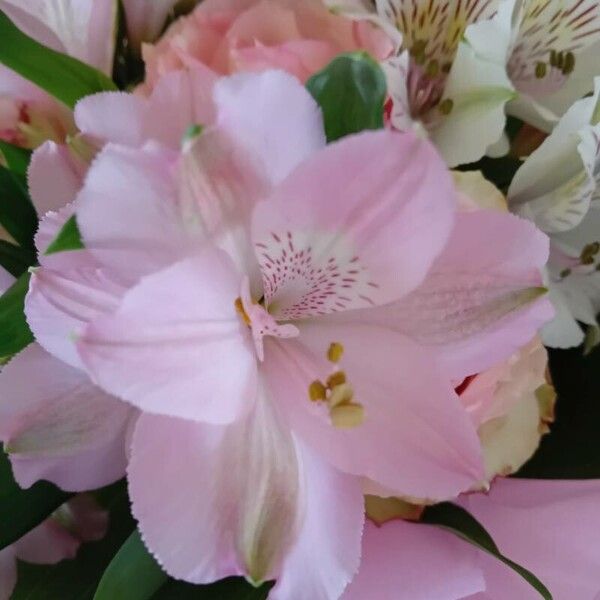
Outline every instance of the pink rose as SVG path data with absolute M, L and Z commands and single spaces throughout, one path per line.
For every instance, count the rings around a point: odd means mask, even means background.
M 303 82 L 311 75 L 322 68 L 339 53 L 362 49 L 381 59 L 386 58 L 393 50 L 393 44 L 384 33 L 365 22 L 355 22 L 331 13 L 317 0 L 206 0 L 190 15 L 175 22 L 156 45 L 145 45 L 142 52 L 147 68 L 147 84 L 153 86 L 161 74 L 202 62 L 218 73 L 228 74 L 240 71 L 259 71 L 269 68 L 281 68 L 295 75 Z

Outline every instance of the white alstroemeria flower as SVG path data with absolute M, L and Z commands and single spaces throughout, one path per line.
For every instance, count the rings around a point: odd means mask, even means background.
M 551 253 L 546 275 L 546 280 L 556 312 L 555 319 L 543 328 L 542 337 L 547 346 L 568 347 L 579 345 L 585 337 L 576 321 L 596 326 L 596 314 L 600 307 L 600 181 L 600 77 L 595 79 L 595 94 L 575 103 L 562 118 L 552 133 L 518 170 L 508 192 L 509 205 L 514 212 L 535 222 L 538 227 L 551 236 Z
M 600 4 L 595 0 L 503 0 L 499 6 L 496 14 L 491 20 L 479 22 L 467 30 L 467 39 L 477 55 L 489 61 L 504 65 L 512 84 L 519 95 L 517 99 L 509 103 L 508 111 L 548 133 L 572 103 L 592 90 L 593 76 L 600 74 L 598 55 L 600 51 Z
M 390 122 L 398 130 L 416 129 L 428 134 L 450 166 L 476 161 L 484 155 L 488 147 L 496 143 L 501 137 L 505 122 L 504 105 L 515 96 L 504 66 L 496 62 L 487 62 L 477 55 L 472 47 L 462 40 L 470 24 L 490 19 L 496 11 L 498 0 L 432 0 L 428 2 L 415 2 L 411 0 L 329 0 L 330 7 L 356 18 L 367 18 L 391 34 L 398 47 L 396 54 L 385 61 L 383 67 L 387 77 L 391 104 Z

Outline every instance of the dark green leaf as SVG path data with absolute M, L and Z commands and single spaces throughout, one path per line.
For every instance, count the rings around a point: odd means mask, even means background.
M 22 176 L 26 176 L 27 171 L 31 155 L 31 151 L 19 147 L 0 140 L 0 154 L 3 158 L 9 170 Z
M 461 538 L 493 556 L 515 571 L 526 581 L 546 600 L 552 600 L 552 596 L 549 591 L 537 577 L 529 571 L 501 554 L 493 539 L 479 522 L 464 509 L 449 502 L 445 502 L 427 508 L 422 518 L 422 522 L 438 526 L 450 531 Z
M 26 183 L 23 177 L 0 166 L 0 223 L 17 243 L 23 247 L 34 248 L 34 236 L 37 229 L 37 214 L 28 196 Z
M 70 494 L 64 492 L 48 482 L 38 482 L 27 490 L 21 489 L 14 480 L 10 463 L 4 452 L 0 450 L 0 512 L 2 523 L 0 530 L 0 550 L 13 543 L 44 520 L 55 510 L 69 498 Z
M 258 588 L 253 587 L 242 578 L 236 577 L 232 577 L 220 581 L 210 585 L 194 585 L 185 583 L 180 581 L 170 580 L 152 597 L 152 600 L 266 600 L 270 589 L 273 587 L 273 583 L 267 583 Z
M 105 572 L 94 596 L 94 600 L 148 600 L 167 581 L 168 577 L 145 547 L 137 529 L 130 536 L 112 560 Z
M 383 128 L 383 113 L 387 89 L 385 77 L 377 62 L 364 52 L 355 52 L 338 56 L 330 64 L 307 81 L 306 86 L 321 108 L 323 112 L 327 140 L 331 142 L 347 135 L 368 129 Z
M 18 566 L 18 582 L 10 600 L 91 600 L 104 571 L 114 556 L 134 529 L 135 524 L 129 510 L 129 503 L 125 483 L 119 482 L 94 494 L 101 505 L 110 511 L 110 521 L 108 533 L 102 540 L 82 545 L 75 559 L 63 561 L 56 565 L 39 565 L 20 562 Z M 132 587 L 138 586 L 139 581 L 134 581 Z
M 33 336 L 26 321 L 24 314 L 24 299 L 29 287 L 30 273 L 26 272 L 18 278 L 16 282 L 0 297 L 0 357 L 4 359 L 20 351 L 33 341 Z
M 83 97 L 94 93 L 116 89 L 115 84 L 101 72 L 76 59 L 47 48 L 23 33 L 14 25 L 4 12 L 0 11 L 0 62 L 34 83 L 71 108 Z
M 56 237 L 49 245 L 45 252 L 46 255 L 54 254 L 58 252 L 78 250 L 84 247 L 81 236 L 75 216 L 73 214 L 65 223 Z
M 583 357 L 581 348 L 549 351 L 549 366 L 557 393 L 556 418 L 551 428 L 551 433 L 543 437 L 537 452 L 527 464 L 518 472 L 517 477 L 542 479 L 600 479 L 600 454 L 598 447 L 600 424 L 600 348 L 596 347 L 588 356 Z
M 0 265 L 15 277 L 22 275 L 28 268 L 34 264 L 36 259 L 35 254 L 31 249 L 25 249 L 0 239 Z

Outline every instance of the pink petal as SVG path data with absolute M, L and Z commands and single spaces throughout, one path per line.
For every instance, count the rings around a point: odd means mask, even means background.
M 366 320 L 398 330 L 436 353 L 450 376 L 459 381 L 465 377 L 484 370 L 505 359 L 528 342 L 552 315 L 551 305 L 543 293 L 541 271 L 548 257 L 548 239 L 527 221 L 511 215 L 483 210 L 459 214 L 451 239 L 422 285 L 402 301 L 365 313 Z
M 405 295 L 422 282 L 430 266 L 443 247 L 450 232 L 454 213 L 455 195 L 447 169 L 430 144 L 412 135 L 389 132 L 369 132 L 346 138 L 328 147 L 303 163 L 279 186 L 268 200 L 257 207 L 253 221 L 253 238 L 263 274 L 266 301 L 275 317 L 294 318 L 386 303 Z
M 215 87 L 215 99 L 218 109 L 218 125 L 253 155 L 265 168 L 270 182 L 277 185 L 299 164 L 326 144 L 321 110 L 306 89 L 292 76 L 284 72 L 271 70 L 261 74 L 241 74 L 221 79 Z
M 79 102 L 75 109 L 75 120 L 80 130 L 103 142 L 112 142 L 129 146 L 141 146 L 149 140 L 155 140 L 177 150 L 180 146 L 184 134 L 192 124 L 211 125 L 215 118 L 212 91 L 216 75 L 202 64 L 188 70 L 169 73 L 161 78 L 148 98 L 134 94 L 118 92 L 102 93 L 86 97 Z
M 144 540 L 163 566 L 172 576 L 196 583 L 207 583 L 233 574 L 245 574 L 255 580 L 278 578 L 278 585 L 270 595 L 276 600 L 287 598 L 325 600 L 337 597 L 358 566 L 363 515 L 363 502 L 359 483 L 352 478 L 336 473 L 295 442 L 268 403 L 269 399 L 262 397 L 248 417 L 228 426 L 201 425 L 177 419 L 145 415 L 140 419 L 134 435 L 132 459 L 129 469 L 129 486 L 134 515 L 138 519 Z
M 132 410 L 92 385 L 84 374 L 45 353 L 38 345 L 33 344 L 10 361 L 0 375 L 0 435 L 10 456 L 15 477 L 21 486 L 26 487 L 43 478 L 55 483 L 64 489 L 74 491 L 99 487 L 113 482 L 122 477 L 125 467 L 125 433 Z
M 600 499 L 600 483 L 596 481 L 544 481 L 517 479 L 498 479 L 488 495 L 474 494 L 465 498 L 463 503 L 488 531 L 504 554 L 535 573 L 550 590 L 556 600 L 595 600 L 600 589 L 600 514 L 598 510 Z M 490 598 L 509 598 L 516 600 L 529 600 L 533 594 L 525 582 L 518 582 L 509 569 L 488 561 L 484 567 Z
M 356 478 L 343 474 L 330 466 L 310 449 L 297 442 L 301 452 L 304 474 L 301 492 L 305 502 L 304 520 L 295 543 L 283 562 L 282 571 L 270 596 L 273 600 L 326 600 L 339 597 L 358 569 L 364 517 L 364 504 L 359 482 Z
M 127 26 L 129 37 L 136 51 L 138 51 L 142 42 L 153 42 L 160 34 L 165 24 L 169 13 L 178 2 L 178 0 L 123 0 L 123 6 L 126 14 Z
M 368 520 L 363 538 L 363 555 L 359 572 L 341 600 L 365 600 L 369 598 L 380 600 L 458 600 L 485 589 L 485 583 L 477 561 L 478 557 L 475 548 L 460 540 L 453 534 L 431 526 L 412 523 L 397 519 L 379 527 Z M 503 600 L 509 600 L 507 595 Z
M 148 412 L 217 423 L 230 422 L 252 405 L 256 391 L 256 360 L 249 332 L 236 310 L 235 301 L 240 292 L 241 280 L 226 253 L 208 250 L 201 255 L 187 259 L 144 279 L 127 293 L 117 311 L 92 323 L 84 332 L 78 344 L 81 357 L 93 379 L 106 390 Z
M 138 277 L 166 266 L 183 257 L 193 244 L 184 226 L 181 208 L 177 200 L 177 191 L 172 173 L 176 156 L 168 150 L 154 146 L 141 150 L 108 144 L 95 160 L 78 197 L 77 220 L 85 245 L 102 263 L 118 273 L 124 273 L 129 277 Z
M 65 559 L 73 559 L 76 555 L 80 545 L 80 541 L 58 522 L 49 518 L 24 536 L 14 544 L 17 556 L 21 560 L 31 563 L 40 564 L 55 564 Z
M 72 157 L 67 146 L 57 144 L 53 142 L 46 142 L 33 153 L 28 173 L 29 188 L 32 200 L 40 217 L 51 211 L 58 211 L 75 200 L 83 181 L 84 174 Z M 37 248 L 42 252 L 48 244 L 43 244 Z
M 388 330 L 355 323 L 336 324 L 324 322 L 299 324 L 300 334 L 298 341 L 266 339 L 264 367 L 268 373 L 274 396 L 286 410 L 293 429 L 324 458 L 343 471 L 371 479 L 401 495 L 438 499 L 450 497 L 480 481 L 483 475 L 479 441 L 469 417 L 449 384 L 436 373 L 430 356 L 407 338 Z M 334 368 L 342 370 L 355 393 L 355 401 L 364 406 L 365 421 L 349 430 L 333 427 L 326 406 L 309 400 L 309 385 L 315 380 L 324 381 Z M 325 360 L 331 342 L 340 343 L 344 349 L 341 361 L 334 366 Z
M 0 600 L 10 600 L 15 585 L 17 581 L 17 568 L 14 546 L 9 546 L 0 551 Z
M 118 280 L 104 269 L 100 269 L 92 262 L 87 266 L 74 269 L 67 269 L 62 272 L 44 267 L 36 270 L 32 275 L 29 291 L 25 300 L 25 312 L 28 323 L 39 343 L 49 352 L 63 361 L 75 367 L 83 367 L 75 346 L 75 338 L 88 322 L 115 309 L 126 288 L 124 283 Z

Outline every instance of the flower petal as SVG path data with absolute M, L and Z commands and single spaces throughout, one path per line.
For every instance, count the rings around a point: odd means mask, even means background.
M 598 481 L 542 481 L 518 479 L 500 479 L 493 485 L 490 494 L 474 494 L 464 498 L 463 503 L 488 531 L 504 554 L 533 572 L 546 584 L 556 599 L 595 599 L 600 588 L 600 576 L 597 567 L 600 561 L 600 528 L 598 506 L 600 499 L 600 485 Z M 532 591 L 524 581 L 519 587 L 508 569 L 492 563 L 497 575 L 484 566 L 490 597 L 529 600 Z M 515 587 L 514 593 L 509 584 Z
M 67 146 L 48 141 L 41 146 L 33 153 L 28 172 L 28 180 L 31 197 L 39 216 L 44 216 L 48 211 L 56 212 L 74 201 L 82 185 L 85 174 L 70 154 Z M 48 244 L 38 244 L 38 251 L 43 252 Z
M 350 478 L 333 472 L 302 451 L 276 415 L 267 397 L 261 397 L 250 415 L 234 424 L 226 426 L 205 425 L 172 418 L 144 415 L 136 427 L 129 470 L 129 486 L 133 509 L 145 542 L 171 576 L 195 583 L 208 583 L 227 576 L 243 574 L 257 582 L 279 576 L 279 585 L 272 591 L 273 598 L 290 598 L 289 587 L 293 586 L 293 597 L 325 600 L 337 596 L 357 566 L 363 515 L 363 503 L 359 485 Z M 295 585 L 297 577 L 302 577 L 304 593 Z
M 228 423 L 250 408 L 256 393 L 256 360 L 249 332 L 235 308 L 235 301 L 241 290 L 241 279 L 226 254 L 216 250 L 206 250 L 203 254 L 184 260 L 145 278 L 125 295 L 119 308 L 112 314 L 100 318 L 88 326 L 78 342 L 81 357 L 93 379 L 106 390 L 147 412 L 216 423 Z
M 77 220 L 85 245 L 102 263 L 116 272 L 138 277 L 164 267 L 185 256 L 190 248 L 196 246 L 184 224 L 185 220 L 172 172 L 175 167 L 175 154 L 164 148 L 150 146 L 142 150 L 108 144 L 95 160 L 77 200 Z
M 12 593 L 17 581 L 17 567 L 14 546 L 9 546 L 0 551 L 0 600 L 10 600 Z
M 428 355 L 409 339 L 383 328 L 368 326 L 348 318 L 341 323 L 331 318 L 299 324 L 300 334 L 298 341 L 266 339 L 264 368 L 268 374 L 274 397 L 281 403 L 295 432 L 324 458 L 343 471 L 371 479 L 400 495 L 437 499 L 446 498 L 469 488 L 481 479 L 483 474 L 479 440 L 468 414 L 462 407 L 449 382 L 438 376 Z M 343 372 L 354 393 L 355 401 L 364 407 L 364 421 L 349 429 L 335 428 L 325 405 L 310 400 L 309 387 L 313 381 L 325 382 L 334 367 Z M 325 359 L 332 342 L 343 346 L 342 360 L 334 366 Z M 365 348 L 369 349 L 368 361 L 365 355 Z
M 34 343 L 10 361 L 0 375 L 0 435 L 10 456 L 15 477 L 21 486 L 26 487 L 43 478 L 55 483 L 64 489 L 74 491 L 97 488 L 113 482 L 122 477 L 125 469 L 125 434 L 132 412 L 130 408 L 93 386 L 84 374 L 47 354 Z
M 373 523 L 367 522 L 363 539 L 363 556 L 359 572 L 341 600 L 362 600 L 375 597 L 379 600 L 456 600 L 466 598 L 485 589 L 485 582 L 477 561 L 477 551 L 451 533 L 431 526 L 412 523 L 396 519 L 379 527 Z
M 266 302 L 272 314 L 280 318 L 297 318 L 386 303 L 405 295 L 421 283 L 433 261 L 444 245 L 452 225 L 455 197 L 451 179 L 446 168 L 429 143 L 408 133 L 370 132 L 345 138 L 307 160 L 277 187 L 270 198 L 256 207 L 253 222 L 253 239 L 263 275 Z
M 73 559 L 76 555 L 81 542 L 58 522 L 50 518 L 29 532 L 14 544 L 18 559 L 26 562 L 38 564 L 55 564 L 65 559 Z
M 466 213 L 459 213 L 451 239 L 423 284 L 403 300 L 371 311 L 363 311 L 365 320 L 395 329 L 436 352 L 446 371 L 456 382 L 485 369 L 506 358 L 531 339 L 542 324 L 551 318 L 552 310 L 548 299 L 544 298 L 540 271 L 548 257 L 548 239 L 528 222 L 508 214 L 482 210 Z
M 44 267 L 34 271 L 30 283 L 30 288 L 25 300 L 25 312 L 28 323 L 39 343 L 50 353 L 72 366 L 81 368 L 82 364 L 74 344 L 75 338 L 86 324 L 99 316 L 115 309 L 126 288 L 124 282 L 118 281 L 104 269 L 99 269 L 92 260 L 88 265 L 74 269 L 67 269 L 63 272 Z
M 326 141 L 321 110 L 307 90 L 291 75 L 282 71 L 269 70 L 261 74 L 240 74 L 220 80 L 215 87 L 215 102 L 218 108 L 218 125 L 264 164 L 270 182 L 277 185 L 299 164 L 325 145 Z
M 551 233 L 562 232 L 573 228 L 579 224 L 587 214 L 596 185 L 594 171 L 599 152 L 600 125 L 591 126 L 593 112 L 600 99 L 600 79 L 597 80 L 595 95 L 576 102 L 563 117 L 551 134 L 527 159 L 516 173 L 508 192 L 508 199 L 512 210 L 533 221 L 544 231 Z
M 175 150 L 179 149 L 184 134 L 191 125 L 198 124 L 205 126 L 212 124 L 215 118 L 215 112 L 212 95 L 216 75 L 201 64 L 190 69 L 168 73 L 159 80 L 148 98 L 139 95 L 119 92 L 107 92 L 86 97 L 79 102 L 75 109 L 75 120 L 80 130 L 102 141 L 107 141 L 130 146 L 141 146 L 151 139 L 164 144 Z

